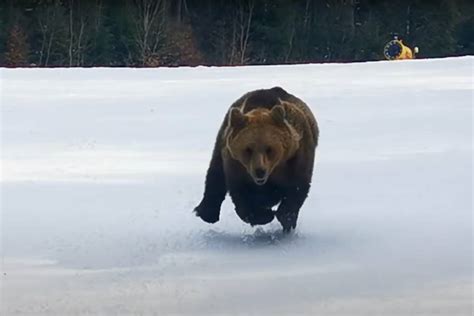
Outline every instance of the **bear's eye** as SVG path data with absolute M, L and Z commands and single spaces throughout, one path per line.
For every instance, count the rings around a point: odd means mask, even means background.
M 267 147 L 265 151 L 267 155 L 270 155 L 268 156 L 272 155 L 273 151 L 274 150 L 270 147 Z
M 253 152 L 252 148 L 248 147 L 246 147 L 245 150 L 246 155 L 251 156 Z

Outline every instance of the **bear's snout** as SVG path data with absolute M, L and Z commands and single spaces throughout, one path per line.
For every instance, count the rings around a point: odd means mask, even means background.
M 254 182 L 258 185 L 262 185 L 266 183 L 268 178 L 268 174 L 266 170 L 262 168 L 259 167 L 259 168 L 254 169 L 252 177 L 253 177 Z
M 266 171 L 262 168 L 256 168 L 255 170 L 255 174 L 256 178 L 263 179 L 265 177 L 266 173 Z

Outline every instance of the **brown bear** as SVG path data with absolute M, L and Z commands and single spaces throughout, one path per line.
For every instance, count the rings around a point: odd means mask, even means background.
M 238 215 L 243 221 L 252 225 L 262 225 L 271 222 L 276 216 L 286 233 L 296 226 L 299 211 L 309 192 L 312 177 L 315 153 L 318 142 L 319 132 L 316 120 L 308 106 L 301 100 L 279 87 L 249 92 L 233 103 L 227 113 L 218 133 L 212 157 L 206 178 L 204 196 L 201 202 L 194 210 L 197 216 L 210 224 L 219 221 L 220 209 L 227 192 L 229 192 Z M 276 212 L 272 211 L 272 207 L 279 204 Z

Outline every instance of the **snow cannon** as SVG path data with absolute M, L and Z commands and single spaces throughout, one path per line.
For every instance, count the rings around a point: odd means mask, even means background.
M 405 45 L 402 41 L 395 37 L 396 38 L 392 40 L 387 43 L 384 48 L 384 55 L 387 60 L 415 59 L 415 53 L 416 55 L 419 51 L 418 47 L 414 47 L 413 52 L 412 49 Z

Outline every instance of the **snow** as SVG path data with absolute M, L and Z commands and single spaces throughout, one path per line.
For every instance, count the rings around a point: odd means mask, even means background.
M 223 314 L 240 315 L 472 315 L 472 191 L 473 57 L 441 59 L 366 63 L 218 68 L 214 67 L 163 69 L 1 69 L 2 160 L 1 195 L 2 253 L 1 310 L 6 315 L 118 315 L 219 315 Z M 285 237 L 278 222 L 253 228 L 239 221 L 228 198 L 222 208 L 221 221 L 210 226 L 190 213 L 202 196 L 204 178 L 217 130 L 229 105 L 246 91 L 279 85 L 308 103 L 318 117 L 321 133 L 312 190 L 302 209 L 296 233 Z

